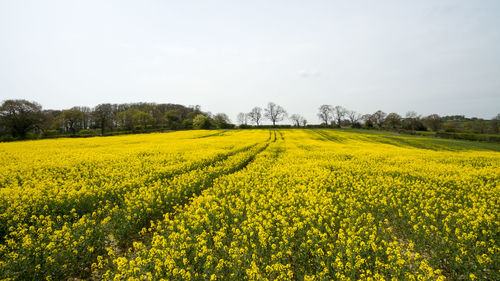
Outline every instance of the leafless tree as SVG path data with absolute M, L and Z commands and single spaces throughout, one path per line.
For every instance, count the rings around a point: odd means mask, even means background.
M 340 126 L 342 121 L 346 115 L 347 110 L 344 107 L 340 106 L 335 106 L 333 109 L 333 115 L 336 120 L 337 125 Z
M 248 114 L 248 116 L 252 122 L 259 126 L 263 116 L 262 112 L 262 108 L 258 107 L 254 107 Z
M 274 127 L 276 124 L 276 122 L 279 122 L 283 120 L 287 115 L 287 113 L 284 108 L 270 101 L 265 109 L 265 111 L 264 116 L 272 122 Z
M 290 117 L 290 119 L 293 123 L 295 126 L 300 127 L 303 122 L 303 120 L 305 120 L 306 119 L 302 116 L 298 114 L 292 114 Z
M 303 127 L 306 127 L 307 123 L 307 120 L 305 119 L 303 119 L 302 122 Z
M 227 114 L 223 113 L 218 113 L 214 115 L 213 120 L 216 126 L 220 129 L 226 129 L 231 127 L 231 121 Z
M 405 129 L 412 130 L 412 131 L 416 130 L 422 125 L 421 120 L 421 116 L 419 115 L 414 111 L 410 111 L 408 112 L 407 112 L 403 122 L 404 124 Z
M 81 111 L 83 116 L 83 120 L 82 125 L 83 129 L 86 129 L 90 128 L 91 124 L 92 116 L 91 117 L 92 109 L 86 106 L 82 106 L 84 107 L 80 107 L 80 111 Z
M 319 111 L 317 115 L 322 122 L 327 126 L 329 125 L 329 121 L 332 120 L 333 116 L 332 117 L 333 111 L 333 107 L 330 105 L 328 105 L 324 104 L 319 107 Z
M 361 118 L 363 121 L 365 126 L 369 128 L 373 127 L 375 123 L 374 124 L 374 119 L 372 115 L 373 114 L 366 114 L 361 117 Z
M 237 116 L 238 123 L 241 125 L 247 125 L 249 116 L 249 114 L 241 112 Z
M 372 114 L 372 115 L 374 122 L 379 128 L 381 128 L 384 122 L 385 118 L 387 115 L 386 113 L 380 110 L 379 110 Z
M 360 119 L 361 118 L 360 114 L 353 110 L 348 110 L 346 114 L 348 119 L 349 119 L 351 126 L 352 126 L 357 123 Z

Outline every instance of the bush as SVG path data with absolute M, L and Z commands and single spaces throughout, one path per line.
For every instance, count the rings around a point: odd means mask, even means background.
M 0 142 L 7 142 L 16 140 L 12 135 L 8 134 L 0 137 Z
M 27 132 L 25 136 L 25 139 L 30 140 L 38 139 L 39 137 L 39 136 L 31 132 Z
M 93 136 L 95 135 L 94 131 L 85 129 L 81 130 L 78 133 L 78 135 L 83 136 Z
M 43 138 L 51 138 L 55 137 L 59 135 L 59 132 L 56 130 L 47 130 L 43 132 L 41 136 Z
M 186 119 L 182 122 L 181 127 L 183 129 L 191 129 L 193 128 L 193 124 L 192 120 L 188 119 Z
M 213 125 L 210 119 L 207 117 L 203 115 L 199 114 L 193 120 L 193 125 L 192 123 L 193 128 L 198 129 L 209 129 L 214 126 Z
M 489 140 L 487 141 L 492 142 L 500 143 L 500 136 L 489 136 Z
M 435 136 L 439 138 L 454 139 L 466 140 L 475 141 L 480 141 L 495 142 L 500 143 L 500 136 L 491 136 L 482 134 L 466 133 L 461 133 L 441 132 L 437 132 Z
M 459 133 L 458 135 L 457 133 L 457 138 L 460 139 L 466 140 L 483 141 L 488 141 L 488 136 L 471 133 Z

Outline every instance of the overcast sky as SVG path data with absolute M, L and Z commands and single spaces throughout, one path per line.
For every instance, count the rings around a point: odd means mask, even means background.
M 63 109 L 75 106 L 94 106 L 100 103 L 150 102 L 201 105 L 202 109 L 213 113 L 226 112 L 234 122 L 238 112 L 248 112 L 254 106 L 264 106 L 269 100 L 281 105 L 291 114 L 300 113 L 312 123 L 318 123 L 317 110 L 321 104 L 341 105 L 362 113 L 372 113 L 379 109 L 404 115 L 410 109 L 424 115 L 433 113 L 452 114 L 490 118 L 500 112 L 500 0 L 354 1 L 259 1 L 36 1 L 0 0 L 0 99 L 24 99 L 38 101 L 44 108 Z

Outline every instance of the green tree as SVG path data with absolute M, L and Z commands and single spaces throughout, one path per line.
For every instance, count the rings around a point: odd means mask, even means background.
M 194 129 L 209 129 L 212 127 L 212 123 L 209 117 L 199 114 L 193 119 L 193 123 L 192 124 Z
M 392 129 L 396 129 L 401 127 L 402 119 L 402 118 L 399 114 L 392 112 L 394 113 L 389 113 L 386 117 L 384 121 L 385 126 Z
M 72 109 L 68 110 L 64 110 L 61 115 L 60 117 L 63 123 L 64 127 L 68 130 L 73 134 L 74 134 L 81 128 L 82 124 L 83 115 L 81 111 L 75 109 Z
M 423 122 L 425 126 L 426 126 L 433 131 L 437 131 L 441 129 L 442 127 L 442 118 L 437 114 L 431 114 L 423 119 Z
M 182 121 L 181 126 L 182 129 L 192 129 L 193 127 L 193 120 L 189 119 L 186 119 Z
M 119 112 L 116 115 L 116 121 L 120 127 L 122 127 L 128 130 L 132 130 L 134 127 L 136 123 L 134 116 L 138 111 L 138 110 L 133 108 L 129 108 L 129 109 Z
M 112 124 L 113 118 L 113 109 L 111 104 L 98 104 L 94 109 L 93 113 L 93 117 L 95 122 L 101 130 L 101 134 L 104 135 L 105 129 L 108 128 L 112 128 L 113 122 Z
M 475 119 L 471 124 L 472 131 L 475 133 L 486 133 L 488 130 L 488 122 L 483 119 Z
M 27 133 L 35 128 L 42 123 L 43 117 L 42 109 L 41 105 L 35 102 L 31 102 L 24 100 L 5 100 L 0 107 L 0 121 L 8 130 L 11 134 L 15 137 L 25 138 Z
M 175 110 L 170 110 L 166 112 L 164 117 L 167 123 L 168 128 L 173 129 L 177 129 L 181 120 L 181 115 Z
M 152 124 L 154 120 L 151 114 L 147 113 L 143 111 L 137 111 L 133 116 L 133 118 L 137 124 L 139 124 L 145 129 L 147 126 Z
M 500 119 L 500 114 L 498 114 L 493 118 L 491 119 L 489 123 L 490 129 L 489 128 L 490 133 L 497 134 L 499 133 Z

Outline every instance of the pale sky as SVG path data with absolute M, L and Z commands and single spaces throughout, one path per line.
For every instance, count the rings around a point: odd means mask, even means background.
M 201 105 L 202 109 L 213 113 L 226 112 L 235 123 L 237 112 L 249 112 L 254 105 L 264 107 L 270 100 L 281 105 L 291 114 L 300 113 L 311 123 L 319 123 L 316 113 L 321 104 L 341 105 L 362 113 L 372 113 L 379 109 L 404 115 L 410 109 L 424 115 L 435 113 L 442 115 L 453 114 L 490 118 L 500 112 L 500 0 L 352 1 L 259 1 L 40 1 L 0 0 L 0 99 L 24 99 L 37 101 L 46 109 L 63 109 L 75 106 L 94 106 L 100 103 L 150 102 Z

